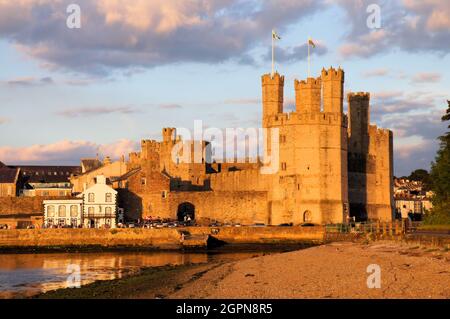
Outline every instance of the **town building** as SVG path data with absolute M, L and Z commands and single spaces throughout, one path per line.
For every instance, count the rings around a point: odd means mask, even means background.
M 117 199 L 117 191 L 108 185 L 105 176 L 99 174 L 95 179 L 95 183 L 91 186 L 87 188 L 75 198 L 46 200 L 43 201 L 44 209 L 44 223 L 45 227 L 70 227 L 74 228 L 78 227 L 93 228 L 112 228 L 116 227 L 118 214 Z
M 409 218 L 416 221 L 422 220 L 424 214 L 430 211 L 433 206 L 431 200 L 433 193 L 430 191 L 426 191 L 422 182 L 420 181 L 412 181 L 400 178 L 401 179 L 394 179 L 394 190 L 395 212 L 397 219 L 404 218 Z
M 75 199 L 45 200 L 43 201 L 44 209 L 44 227 L 48 228 L 55 227 L 68 227 L 77 228 L 82 226 L 83 217 L 83 213 L 82 209 L 83 205 L 83 198 Z
M 18 195 L 19 187 L 20 168 L 11 168 L 0 162 L 0 197 L 14 197 Z

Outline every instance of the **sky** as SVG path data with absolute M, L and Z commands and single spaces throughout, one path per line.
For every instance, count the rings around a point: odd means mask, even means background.
M 292 110 L 294 95 L 293 81 L 307 77 L 307 40 L 310 35 L 316 44 L 311 57 L 311 76 L 318 76 L 322 67 L 342 67 L 345 72 L 345 92 L 371 92 L 371 122 L 394 131 L 394 175 L 401 176 L 419 168 L 429 169 L 438 147 L 437 137 L 445 132 L 446 126 L 440 120 L 450 98 L 450 1 L 424 0 L 365 1 L 327 0 L 84 0 L 0 0 L 0 161 L 9 164 L 78 164 L 81 157 L 108 156 L 115 158 L 139 148 L 141 139 L 160 139 L 162 127 L 193 127 L 194 120 L 202 120 L 206 127 L 261 127 L 261 75 L 271 71 L 271 30 L 275 29 L 282 39 L 276 42 L 275 58 L 276 69 L 285 76 L 285 110 Z M 66 11 L 68 4 L 80 5 L 81 28 L 68 28 L 66 22 L 71 13 Z M 374 3 L 379 7 L 380 24 L 373 26 L 372 11 L 367 8 Z

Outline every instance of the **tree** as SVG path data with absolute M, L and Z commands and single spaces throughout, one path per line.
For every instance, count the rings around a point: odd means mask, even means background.
M 407 178 L 410 180 L 414 181 L 418 181 L 422 182 L 424 191 L 425 190 L 430 190 L 431 185 L 431 181 L 430 176 L 427 170 L 423 169 L 418 169 L 414 171 L 413 171 L 409 177 Z
M 434 206 L 429 217 L 433 223 L 446 223 L 450 224 L 450 131 L 439 137 L 440 142 L 440 146 L 436 156 L 435 161 L 432 165 L 430 177 L 432 181 L 431 187 L 434 194 L 432 201 Z M 450 121 L 450 101 L 447 101 L 448 107 L 445 115 L 441 118 L 443 122 Z M 447 126 L 450 130 L 450 125 Z

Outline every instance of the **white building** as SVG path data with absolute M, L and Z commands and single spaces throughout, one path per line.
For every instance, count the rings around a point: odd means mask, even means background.
M 117 205 L 117 191 L 106 184 L 106 178 L 103 174 L 96 177 L 96 183 L 82 192 L 84 201 L 83 210 L 83 223 L 85 227 L 92 228 L 116 227 Z
M 49 228 L 53 226 L 65 227 L 69 226 L 74 228 L 82 226 L 82 215 L 83 199 L 73 199 L 51 200 L 43 200 L 44 208 L 44 221 L 45 227 Z
M 92 186 L 88 188 L 81 194 L 79 199 L 44 200 L 44 221 L 45 227 L 73 227 L 102 228 L 112 228 L 116 227 L 116 222 L 118 210 L 117 205 L 117 191 L 107 185 L 105 176 L 100 175 L 96 177 L 96 183 Z

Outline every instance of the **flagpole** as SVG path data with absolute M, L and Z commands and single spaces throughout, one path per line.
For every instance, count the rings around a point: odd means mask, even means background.
M 310 37 L 308 37 L 307 45 L 308 47 L 308 75 L 307 75 L 309 79 L 310 75 L 310 45 L 309 41 Z
M 273 78 L 274 74 L 274 30 L 272 30 L 272 71 L 271 75 Z

